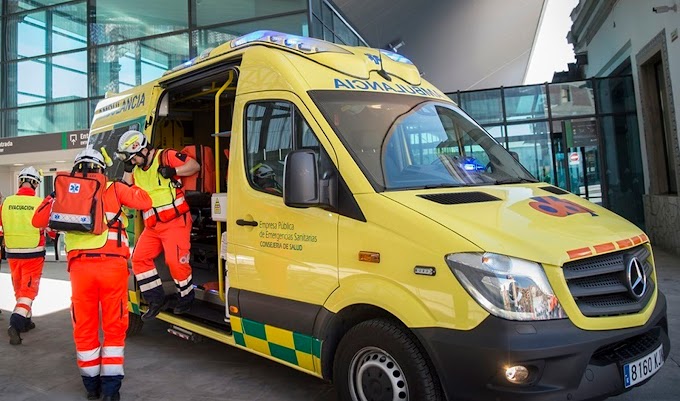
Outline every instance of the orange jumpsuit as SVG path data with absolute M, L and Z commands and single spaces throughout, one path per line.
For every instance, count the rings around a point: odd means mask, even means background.
M 178 188 L 170 187 L 161 179 L 157 169 L 162 158 L 163 165 L 177 168 L 185 164 L 189 158 L 186 154 L 170 149 L 162 150 L 158 149 L 154 155 L 154 162 L 146 171 L 137 166 L 134 173 L 135 184 L 151 194 L 152 200 L 158 193 L 167 195 L 167 191 L 172 192 L 174 203 L 169 205 L 158 204 L 143 210 L 145 228 L 136 242 L 132 258 L 132 267 L 141 291 L 146 301 L 150 303 L 163 304 L 165 296 L 160 277 L 154 263 L 154 259 L 163 251 L 165 259 L 175 283 L 179 297 L 179 303 L 191 303 L 194 297 L 191 266 L 189 262 L 192 221 L 188 206 L 185 201 L 183 192 Z
M 115 395 L 119 391 L 124 374 L 123 366 L 124 358 L 124 344 L 128 321 L 128 272 L 127 263 L 130 253 L 127 236 L 124 226 L 125 217 L 120 215 L 108 230 L 106 241 L 102 247 L 95 249 L 78 249 L 69 244 L 75 241 L 66 234 L 66 241 L 68 265 L 72 287 L 72 319 L 78 364 L 84 384 L 88 392 L 103 393 L 103 395 Z M 122 206 L 137 209 L 144 209 L 151 205 L 151 198 L 140 188 L 120 182 L 114 182 L 105 190 L 103 202 L 105 212 L 109 222 L 115 218 Z M 48 224 L 53 198 L 48 196 L 36 211 L 32 222 L 35 227 L 44 227 Z M 104 338 L 102 346 L 99 338 L 100 308 L 102 328 Z
M 44 230 L 39 230 L 37 241 L 37 247 L 30 249 L 12 250 L 5 247 L 5 253 L 10 269 L 12 282 L 15 294 L 16 304 L 13 313 L 10 318 L 10 325 L 16 328 L 18 332 L 23 332 L 27 331 L 31 328 L 32 304 L 38 293 L 45 257 L 45 241 Z M 24 187 L 18 190 L 16 196 L 35 196 L 35 189 Z M 4 234 L 6 235 L 14 228 L 5 224 L 4 229 Z M 2 216 L 2 208 L 0 208 L 0 227 L 3 227 Z M 11 211 L 5 210 L 6 213 Z M 28 224 L 27 220 L 24 224 Z

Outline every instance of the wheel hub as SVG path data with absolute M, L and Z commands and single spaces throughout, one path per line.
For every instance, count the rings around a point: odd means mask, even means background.
M 354 401 L 408 401 L 408 389 L 406 379 L 401 369 L 394 359 L 385 351 L 375 347 L 367 347 L 355 354 L 350 365 L 350 386 L 352 397 Z

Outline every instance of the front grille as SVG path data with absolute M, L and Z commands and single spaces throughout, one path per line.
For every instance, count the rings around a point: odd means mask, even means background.
M 583 315 L 591 317 L 604 316 L 612 316 L 636 313 L 643 309 L 650 299 L 654 291 L 655 284 L 651 279 L 653 268 L 649 260 L 650 254 L 646 246 L 642 245 L 635 248 L 604 255 L 567 263 L 563 267 L 564 276 L 570 291 Z M 641 299 L 636 299 L 630 292 L 626 271 L 628 263 L 634 257 L 639 260 L 647 276 L 647 288 Z
M 598 366 L 604 366 L 614 362 L 627 362 L 636 359 L 641 356 L 648 354 L 659 346 L 660 342 L 660 333 L 661 329 L 658 327 L 655 328 L 643 334 L 612 344 L 602 347 L 595 351 L 591 359 L 591 363 Z

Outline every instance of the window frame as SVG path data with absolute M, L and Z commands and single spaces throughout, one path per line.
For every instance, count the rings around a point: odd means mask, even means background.
M 244 141 L 243 139 L 244 164 L 247 181 L 253 190 L 270 195 L 282 198 L 283 192 L 279 194 L 267 191 L 254 183 L 251 171 L 250 152 L 249 148 L 250 142 L 249 111 L 252 106 L 267 104 L 283 103 L 292 106 L 288 118 L 290 118 L 291 148 L 290 152 L 301 149 L 310 149 L 310 146 L 303 146 L 299 143 L 302 139 L 303 131 L 297 132 L 298 124 L 302 121 L 302 126 L 306 126 L 312 134 L 318 145 L 318 162 L 320 166 L 324 162 L 321 158 L 325 157 L 327 159 L 326 163 L 333 164 L 332 159 L 324 147 L 320 139 L 318 134 L 307 120 L 299 106 L 293 101 L 281 98 L 264 98 L 247 102 L 244 106 L 243 112 L 244 124 Z M 280 183 L 283 190 L 283 174 Z M 266 138 L 260 137 L 260 140 L 268 138 L 269 131 Z M 263 134 L 260 126 L 259 135 Z

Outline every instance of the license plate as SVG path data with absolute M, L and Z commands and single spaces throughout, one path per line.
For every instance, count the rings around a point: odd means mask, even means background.
M 624 381 L 625 389 L 641 382 L 655 374 L 661 367 L 664 363 L 663 354 L 663 346 L 661 345 L 656 350 L 641 358 L 623 366 Z

